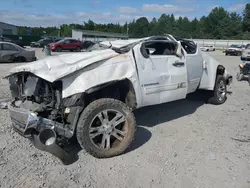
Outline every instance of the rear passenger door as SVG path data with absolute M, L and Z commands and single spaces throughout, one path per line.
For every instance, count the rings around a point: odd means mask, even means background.
M 72 47 L 72 45 L 69 39 L 67 39 L 64 41 L 63 48 L 64 49 L 71 49 Z
M 71 39 L 70 42 L 70 49 L 76 49 L 78 44 L 78 41 L 76 40 Z

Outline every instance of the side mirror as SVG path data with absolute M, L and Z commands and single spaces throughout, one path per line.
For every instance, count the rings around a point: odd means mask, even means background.
M 176 56 L 180 57 L 184 56 L 182 54 L 181 48 L 182 48 L 180 41 L 177 42 Z

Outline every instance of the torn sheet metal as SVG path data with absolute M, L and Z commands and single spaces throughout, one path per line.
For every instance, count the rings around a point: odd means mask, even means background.
M 92 64 L 99 61 L 108 59 L 116 56 L 119 55 L 119 54 L 110 49 L 105 49 L 107 50 L 99 51 L 86 52 L 78 53 L 64 54 L 57 56 L 50 56 L 40 60 L 35 61 L 35 62 L 22 65 L 14 68 L 10 70 L 10 73 L 25 72 L 30 72 L 50 82 L 53 82 L 62 78 L 72 73 Z
M 120 54 L 110 49 L 105 49 L 107 50 L 78 53 L 65 54 L 57 56 L 51 56 L 41 60 L 31 63 L 19 66 L 10 70 L 11 74 L 22 72 L 30 72 L 50 82 L 53 82 L 57 80 L 62 80 L 63 84 L 63 97 L 67 97 L 77 93 L 84 92 L 91 87 L 112 81 L 117 80 L 121 80 L 126 78 L 130 79 L 132 83 L 136 81 L 135 65 L 131 52 L 124 54 Z
M 132 54 L 128 53 L 130 54 L 121 54 L 111 59 L 107 60 L 104 62 L 97 63 L 85 68 L 80 71 L 76 73 L 63 78 L 62 80 L 63 82 L 63 97 L 65 97 L 78 93 L 86 91 L 88 89 L 101 84 L 119 80 L 126 79 L 126 78 L 130 80 L 134 85 L 137 81 L 136 76 L 136 70 L 135 65 L 131 59 L 132 58 Z
M 112 47 L 118 48 L 134 43 L 142 41 L 150 38 L 151 37 L 147 37 L 145 38 L 135 39 L 123 40 L 107 41 L 100 42 L 100 44 L 102 44 L 108 46 L 112 45 Z

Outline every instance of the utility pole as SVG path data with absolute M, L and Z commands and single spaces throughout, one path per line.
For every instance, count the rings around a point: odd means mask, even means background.
M 127 23 L 127 35 L 128 37 L 129 28 Z

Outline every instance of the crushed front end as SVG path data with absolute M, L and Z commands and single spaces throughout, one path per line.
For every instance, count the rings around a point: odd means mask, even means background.
M 30 139 L 34 143 L 35 147 L 41 150 L 46 151 L 56 156 L 64 162 L 68 160 L 69 156 L 66 151 L 59 146 L 60 144 L 69 139 L 74 135 L 74 131 L 81 109 L 79 106 L 74 106 L 76 98 L 79 102 L 79 96 L 75 96 L 67 99 L 62 99 L 62 83 L 59 81 L 51 83 L 30 73 L 24 72 L 22 73 L 15 74 L 8 77 L 9 81 L 12 100 L 9 106 L 9 112 L 13 127 L 18 133 L 25 137 Z

